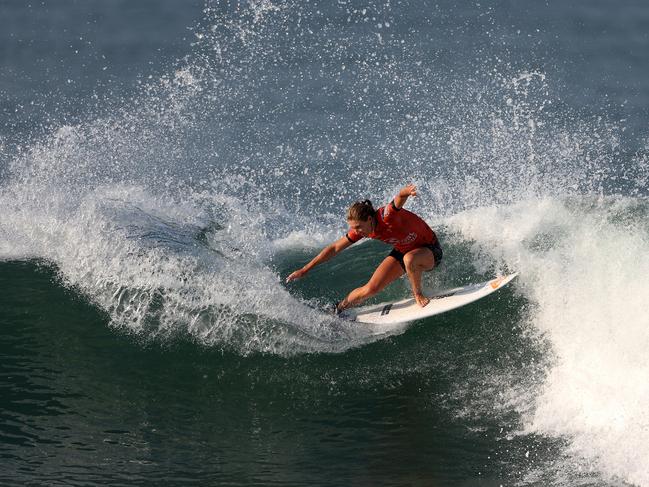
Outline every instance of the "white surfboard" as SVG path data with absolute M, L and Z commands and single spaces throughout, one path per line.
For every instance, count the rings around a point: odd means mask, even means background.
M 395 302 L 372 305 L 356 308 L 351 308 L 342 312 L 339 316 L 344 319 L 361 323 L 372 325 L 367 327 L 376 333 L 382 333 L 393 329 L 389 325 L 399 324 L 414 321 L 446 312 L 468 304 L 487 296 L 504 286 L 517 276 L 517 272 L 509 275 L 495 278 L 488 281 L 439 292 L 431 296 L 429 304 L 424 307 L 420 307 L 413 298 Z

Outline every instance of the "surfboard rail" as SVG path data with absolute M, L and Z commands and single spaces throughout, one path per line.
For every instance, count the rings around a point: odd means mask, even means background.
M 405 299 L 400 301 L 384 303 L 348 309 L 339 315 L 343 319 L 367 324 L 388 325 L 405 323 L 425 318 L 450 311 L 474 302 L 487 296 L 506 285 L 517 276 L 517 272 L 503 276 L 499 276 L 484 282 L 471 284 L 457 288 L 439 291 L 431 296 L 429 304 L 424 307 L 420 307 L 413 298 Z

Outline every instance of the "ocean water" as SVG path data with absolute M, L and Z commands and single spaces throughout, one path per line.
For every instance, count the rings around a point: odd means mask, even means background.
M 0 3 L 0 483 L 4 485 L 188 485 L 649 486 L 649 322 L 646 300 L 649 269 L 649 5 L 642 1 L 507 2 L 399 1 L 45 1 L 29 3 L 11 0 Z M 407 205 L 435 228 L 445 249 L 444 264 L 424 278 L 428 290 L 454 287 L 516 270 L 520 276 L 493 297 L 377 337 L 322 310 L 365 281 L 390 249 L 375 241 L 358 244 L 298 282 L 285 284 L 285 277 L 346 231 L 344 212 L 351 201 L 368 198 L 380 205 L 411 181 L 421 190 Z M 373 300 L 377 302 L 409 296 L 409 284 L 401 278 Z

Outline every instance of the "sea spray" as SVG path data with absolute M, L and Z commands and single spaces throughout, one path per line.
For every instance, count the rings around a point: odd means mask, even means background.
M 642 301 L 646 271 L 646 157 L 641 153 L 629 158 L 619 146 L 623 127 L 605 117 L 571 112 L 553 93 L 554 79 L 551 72 L 478 54 L 453 71 L 443 51 L 396 28 L 397 13 L 385 4 L 352 5 L 255 2 L 210 3 L 197 33 L 194 51 L 168 68 L 168 74 L 145 83 L 132 99 L 108 98 L 96 114 L 90 107 L 84 120 L 46 130 L 44 136 L 3 150 L 0 233 L 0 259 L 44 259 L 57 267 L 61 282 L 107 312 L 111 325 L 150 340 L 187 335 L 201 345 L 240 354 L 338 352 L 367 343 L 353 328 L 313 308 L 324 303 L 305 303 L 302 288 L 282 285 L 284 267 L 298 264 L 299 258 L 281 256 L 282 251 L 312 255 L 323 245 L 345 234 L 344 207 L 360 197 L 386 204 L 403 183 L 415 181 L 421 194 L 408 205 L 441 231 L 451 278 L 460 281 L 507 269 L 521 272 L 514 289 L 527 303 L 524 325 L 543 334 L 549 344 L 544 370 L 523 386 L 509 384 L 518 377 L 496 370 L 480 391 L 505 399 L 504 407 L 521 413 L 522 431 L 566 438 L 573 456 L 609 475 L 642 485 L 649 484 L 643 469 L 646 464 L 645 363 L 641 355 L 647 341 Z M 453 249 L 472 251 L 465 268 L 448 263 L 462 259 Z M 340 295 L 349 289 L 351 281 L 336 283 Z M 498 36 L 487 28 L 486 42 Z M 361 270 L 369 275 L 375 262 Z

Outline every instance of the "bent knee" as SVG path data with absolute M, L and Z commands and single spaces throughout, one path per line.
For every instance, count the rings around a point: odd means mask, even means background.
M 404 259 L 403 259 L 406 270 L 410 271 L 415 270 L 419 267 L 422 267 L 422 264 L 420 256 L 413 252 L 404 255 Z
M 415 263 L 415 256 L 411 253 L 409 253 L 404 255 L 403 260 L 404 265 L 406 269 L 412 269 Z
M 429 270 L 433 268 L 436 264 L 434 256 L 431 252 L 424 254 L 412 251 L 404 256 L 404 265 L 407 271 L 425 270 Z

